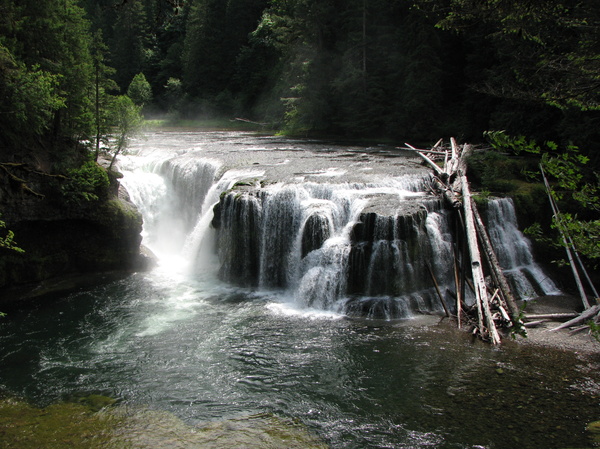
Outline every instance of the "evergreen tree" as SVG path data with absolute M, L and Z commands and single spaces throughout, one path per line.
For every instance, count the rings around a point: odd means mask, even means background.
M 59 76 L 42 70 L 38 66 L 28 69 L 23 62 L 18 62 L 12 53 L 5 47 L 0 44 L 0 95 L 3 100 L 0 106 L 0 134 L 3 145 L 16 145 L 28 135 L 42 135 L 46 133 L 50 126 L 52 118 L 57 111 L 65 106 L 64 97 L 60 96 L 58 87 L 59 83 Z
M 236 71 L 233 78 L 233 83 L 238 93 L 239 104 L 245 112 L 258 117 L 262 120 L 278 123 L 283 115 L 283 106 L 280 100 L 282 96 L 280 78 L 283 71 L 284 63 L 283 57 L 286 45 L 281 37 L 277 32 L 278 28 L 276 24 L 278 20 L 283 19 L 273 14 L 270 10 L 266 10 L 259 21 L 256 29 L 249 33 L 247 46 L 242 47 L 236 61 Z
M 402 75 L 397 84 L 393 83 L 387 83 L 392 88 L 388 96 L 393 102 L 390 106 L 390 120 L 387 124 L 387 134 L 396 135 L 418 139 L 426 139 L 439 129 L 437 122 L 441 118 L 442 106 L 442 85 L 444 76 L 440 54 L 441 48 L 438 33 L 424 21 L 421 15 L 409 10 L 405 10 L 398 28 L 402 32 L 398 38 L 403 61 L 394 69 Z
M 108 132 L 109 122 L 109 111 L 111 107 L 112 99 L 110 92 L 118 90 L 118 87 L 111 77 L 116 71 L 105 63 L 108 50 L 102 39 L 102 30 L 100 28 L 94 33 L 92 47 L 92 55 L 94 63 L 94 101 L 95 141 L 95 161 L 99 157 L 101 141 L 105 138 Z
M 598 58 L 600 31 L 600 2 L 596 0 L 582 2 L 574 0 L 555 1 L 551 0 L 498 0 L 491 2 L 480 2 L 473 0 L 451 0 L 443 2 L 436 0 L 420 0 L 421 5 L 443 11 L 439 27 L 459 31 L 468 30 L 483 36 L 491 42 L 503 56 L 501 61 L 513 70 L 506 70 L 502 79 L 491 80 L 484 88 L 493 95 L 536 101 L 543 101 L 559 107 L 573 106 L 586 110 L 600 108 L 600 62 Z M 502 87 L 493 81 L 502 81 Z
M 226 2 L 213 0 L 200 0 L 192 5 L 187 25 L 184 56 L 183 87 L 192 98 L 202 99 L 205 105 L 211 105 L 218 110 L 230 113 L 235 107 L 235 97 L 245 90 L 243 78 L 245 74 L 238 69 L 240 54 L 244 53 L 244 47 L 248 45 L 249 35 L 256 27 L 267 0 L 230 0 Z M 250 61 L 242 58 L 242 65 Z
M 149 55 L 148 50 L 150 46 L 150 34 L 147 26 L 146 11 L 142 1 L 129 1 L 119 7 L 117 12 L 118 16 L 114 24 L 113 33 L 113 39 L 110 43 L 111 49 L 111 64 L 116 70 L 115 80 L 124 93 L 136 74 L 144 72 Z
M 11 94 L 13 111 L 18 115 L 18 110 L 25 108 L 24 104 L 30 103 L 31 116 L 26 121 L 37 123 L 29 132 L 36 133 L 52 128 L 54 137 L 66 136 L 80 138 L 91 134 L 93 123 L 90 90 L 93 72 L 89 46 L 90 40 L 88 24 L 84 17 L 84 11 L 76 5 L 73 0 L 49 0 L 45 2 L 26 0 L 13 5 L 7 0 L 0 2 L 0 10 L 4 13 L 1 28 L 1 43 L 4 47 L 3 57 L 4 61 L 13 61 L 5 66 L 6 83 L 5 87 Z M 32 103 L 34 91 L 39 88 L 38 99 Z M 47 115 L 52 110 L 52 119 Z
M 226 49 L 228 36 L 226 35 L 223 20 L 226 14 L 226 2 L 219 0 L 197 0 L 192 6 L 189 13 L 184 51 L 183 78 L 184 88 L 189 95 L 196 98 L 211 98 L 226 88 L 228 78 L 225 70 L 227 53 Z
M 144 73 L 152 89 L 156 107 L 160 110 L 168 110 L 173 106 L 170 102 L 172 98 L 167 87 L 169 79 L 177 79 L 181 80 L 183 71 L 182 68 L 183 62 L 182 58 L 186 31 L 185 26 L 188 7 L 186 6 L 179 14 L 170 16 L 167 20 L 155 24 L 155 37 L 150 59 L 148 60 L 147 68 Z M 189 5 L 188 1 L 185 5 Z
M 137 107 L 142 107 L 149 102 L 152 98 L 152 92 L 151 87 L 143 73 L 138 73 L 133 79 L 129 86 L 127 90 L 127 95 L 134 103 Z

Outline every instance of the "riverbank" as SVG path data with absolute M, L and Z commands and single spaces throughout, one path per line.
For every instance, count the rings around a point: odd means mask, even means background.
M 584 330 L 577 333 L 571 333 L 571 329 L 563 329 L 556 331 L 550 331 L 561 324 L 556 321 L 547 321 L 527 330 L 527 338 L 517 337 L 517 342 L 521 344 L 547 347 L 574 352 L 580 354 L 596 355 L 600 357 L 600 342 L 595 339 L 588 330 Z M 535 300 L 527 301 L 524 314 L 579 313 L 582 308 L 579 298 L 567 295 L 561 296 L 549 296 L 541 297 Z

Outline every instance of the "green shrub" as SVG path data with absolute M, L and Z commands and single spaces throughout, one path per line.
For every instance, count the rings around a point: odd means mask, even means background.
M 506 155 L 492 150 L 477 153 L 470 157 L 468 161 L 469 171 L 469 179 L 482 187 L 492 191 L 497 191 L 505 192 L 513 190 L 512 186 L 505 185 L 504 181 L 518 178 L 521 168 L 519 161 L 513 159 Z
M 12 250 L 18 253 L 23 253 L 24 251 L 22 248 L 18 247 L 16 242 L 14 240 L 14 235 L 13 231 L 6 229 L 6 225 L 4 221 L 0 220 L 0 248 L 3 248 L 7 249 Z
M 68 202 L 78 204 L 96 201 L 107 198 L 109 190 L 109 178 L 105 169 L 93 161 L 88 161 L 79 168 L 68 170 L 68 179 L 62 187 L 62 192 Z

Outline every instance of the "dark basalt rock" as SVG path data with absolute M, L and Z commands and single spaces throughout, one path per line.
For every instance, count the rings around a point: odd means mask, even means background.
M 259 265 L 260 261 L 259 241 L 260 229 L 260 207 L 256 198 L 249 194 L 239 194 L 231 193 L 222 196 L 221 201 L 214 209 L 214 218 L 212 224 L 216 229 L 224 229 L 219 234 L 219 241 L 218 246 L 223 249 L 220 253 L 220 259 L 222 263 L 220 270 L 220 277 L 241 286 L 256 286 L 258 282 Z
M 126 194 L 115 195 L 117 187 L 106 199 L 76 205 L 66 202 L 60 193 L 60 183 L 49 177 L 50 183 L 32 182 L 31 187 L 41 194 L 36 196 L 17 188 L 5 181 L 0 187 L 0 211 L 8 229 L 14 232 L 16 245 L 25 251 L 20 253 L 0 247 L 0 301 L 5 302 L 75 288 L 86 284 L 86 278 L 91 283 L 97 282 L 101 273 L 122 274 L 146 269 L 154 264 L 151 256 L 142 254 L 140 248 L 142 224 L 142 217 L 133 204 L 128 201 Z
M 425 227 L 427 212 L 421 208 L 413 208 L 405 211 L 401 211 L 402 215 L 381 215 L 375 212 L 362 213 L 359 220 L 354 226 L 351 233 L 352 244 L 349 257 L 348 278 L 348 294 L 372 296 L 389 295 L 403 295 L 407 292 L 430 287 L 430 281 L 424 274 L 425 263 L 431 257 L 432 249 Z
M 326 240 L 330 237 L 332 232 L 329 220 L 325 217 L 319 214 L 312 214 L 306 221 L 302 235 L 302 256 L 303 258 L 312 251 L 320 248 Z

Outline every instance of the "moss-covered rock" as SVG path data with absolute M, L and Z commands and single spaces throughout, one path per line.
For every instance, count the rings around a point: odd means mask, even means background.
M 313 435 L 301 424 L 269 414 L 260 414 L 213 422 L 200 427 L 189 426 L 170 413 L 141 408 L 111 407 L 110 398 L 95 395 L 87 397 L 91 403 L 85 401 L 57 403 L 44 408 L 37 408 L 14 398 L 0 398 L 0 449 L 63 449 L 130 448 L 172 448 L 175 441 L 178 448 L 228 449 L 233 448 L 310 449 L 327 449 L 326 445 Z
M 119 418 L 112 415 L 95 413 L 91 408 L 84 404 L 66 403 L 55 404 L 44 408 L 37 408 L 17 399 L 0 399 L 0 449 L 7 448 L 34 449 L 89 449 L 107 447 L 113 440 L 113 431 L 119 424 Z
M 586 429 L 589 434 L 591 440 L 594 445 L 594 447 L 600 447 L 600 421 L 596 421 L 589 423 L 586 428 Z

